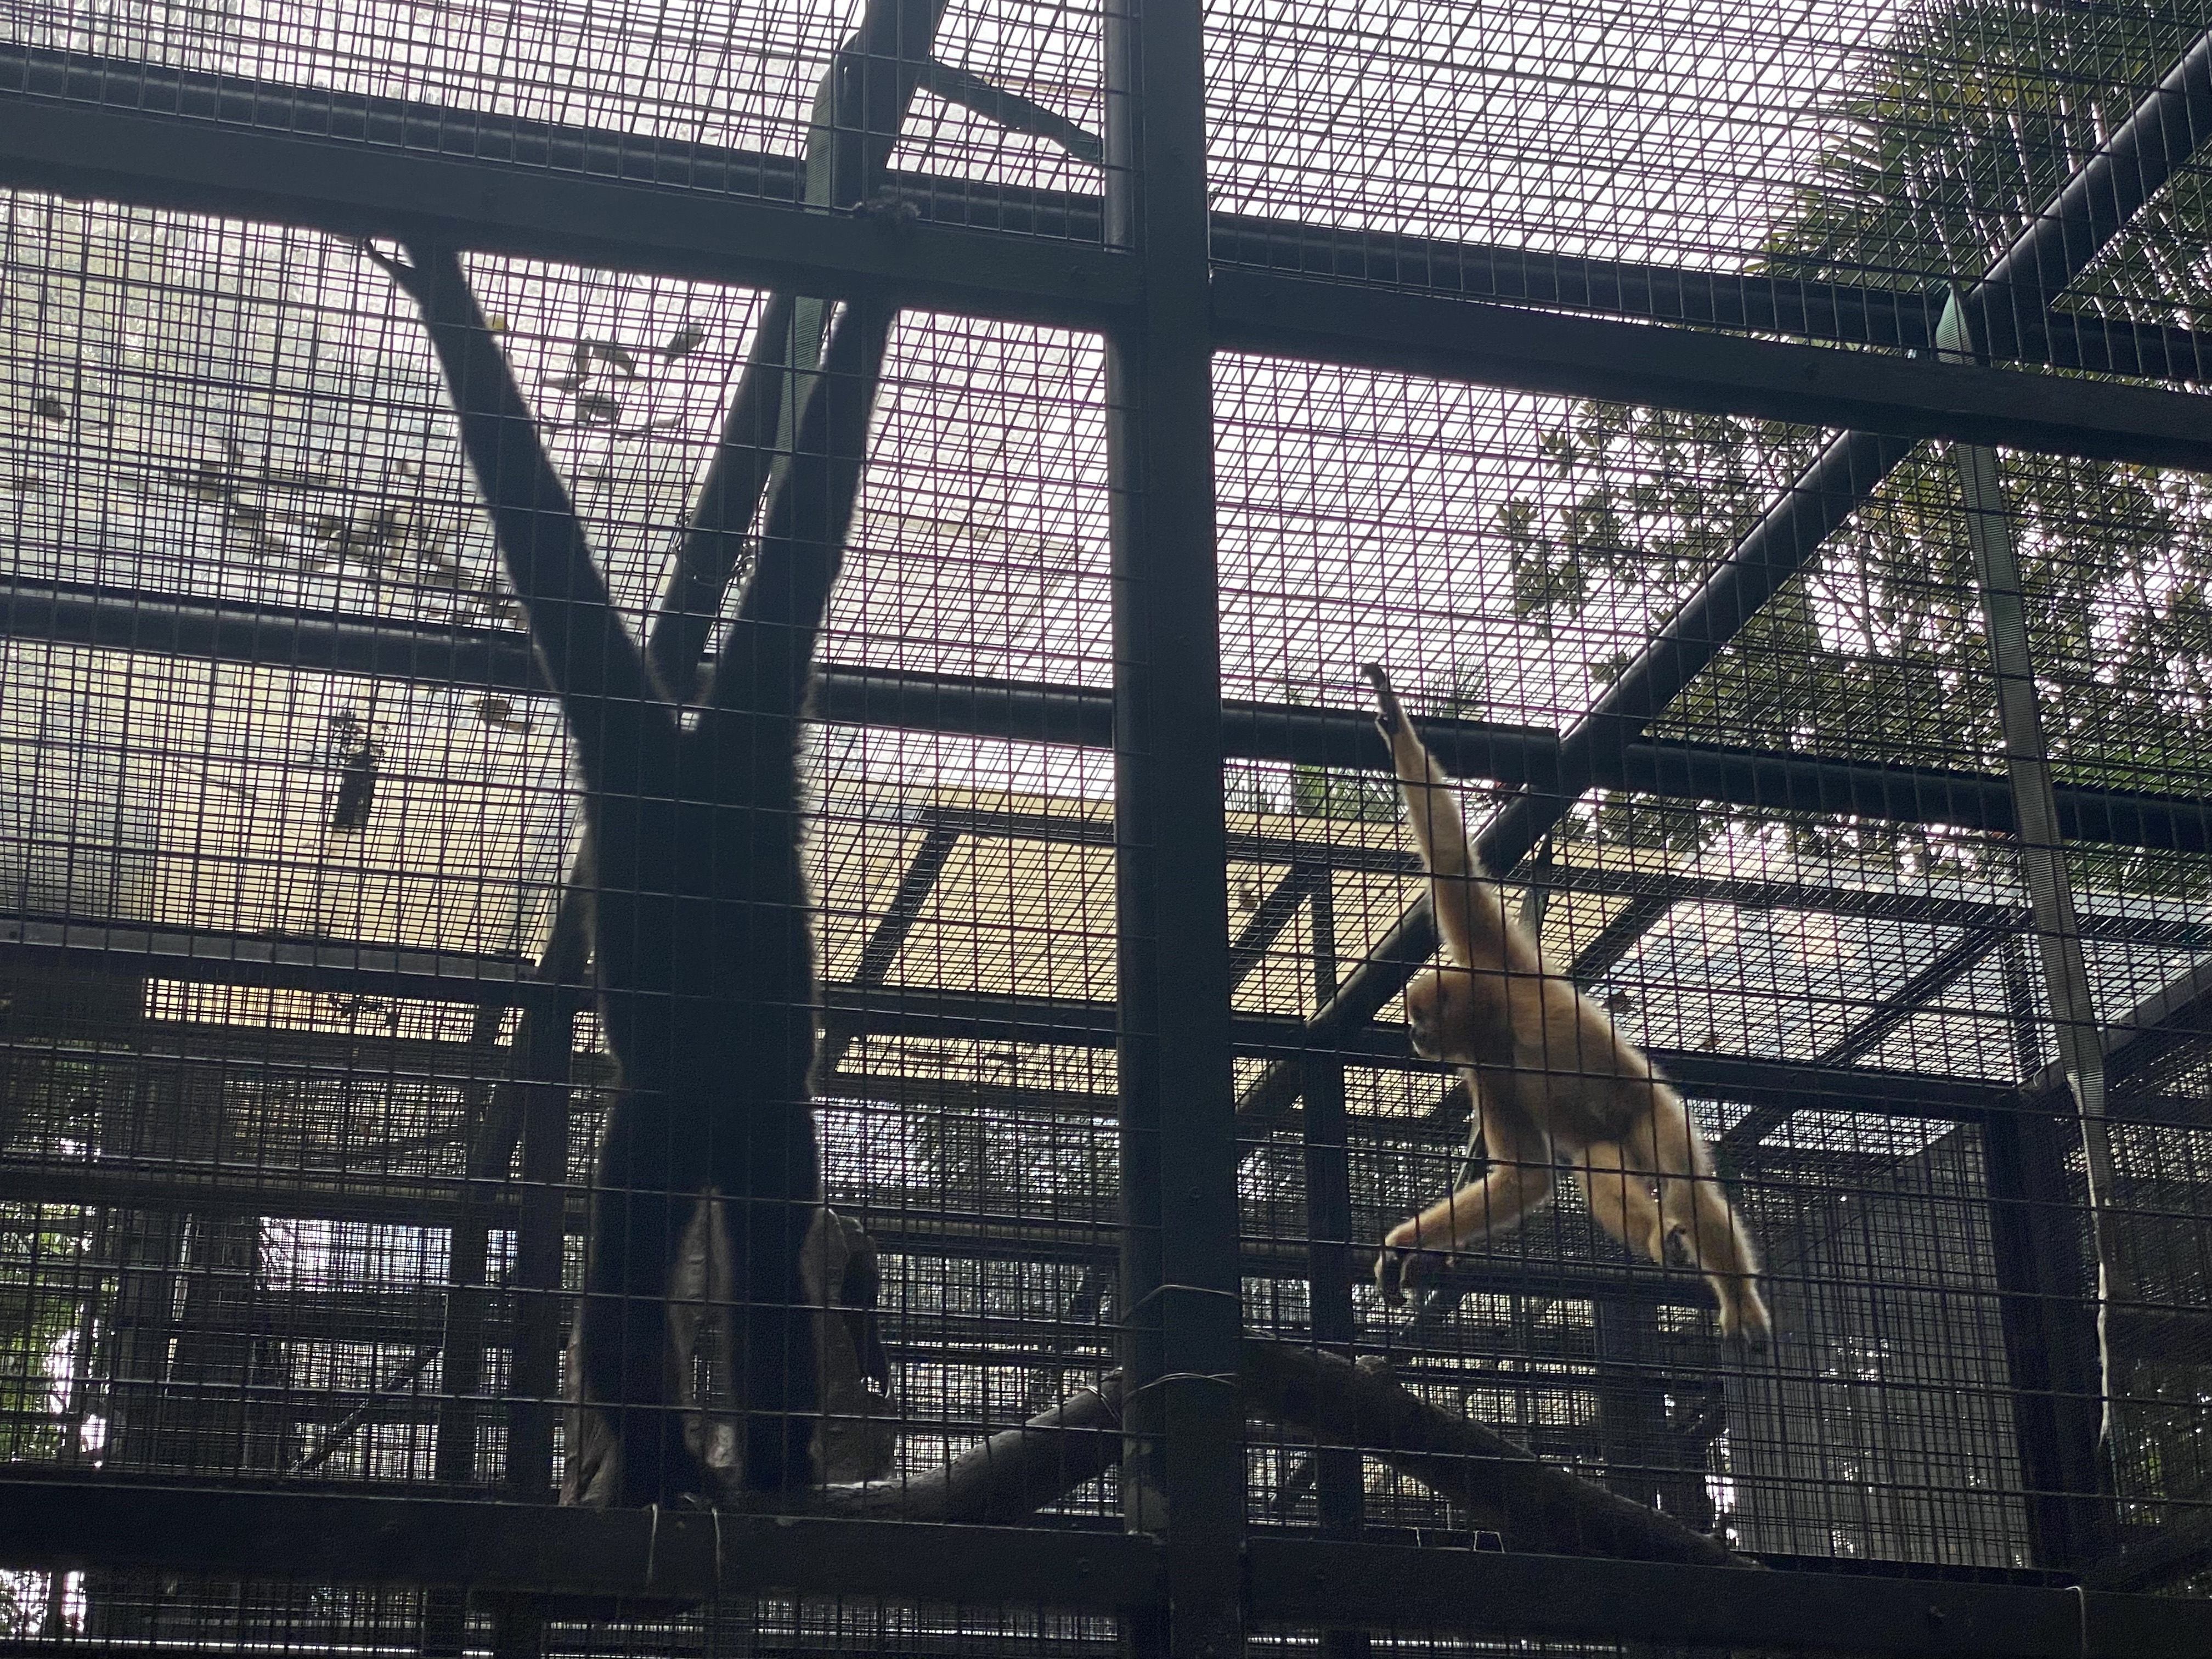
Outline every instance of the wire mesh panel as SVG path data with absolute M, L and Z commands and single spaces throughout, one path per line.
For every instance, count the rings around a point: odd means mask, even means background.
M 1773 12 L 977 6 L 879 0 L 839 9 L 16 9 L 0 38 L 0 504 L 12 553 L 0 616 L 0 1642 L 79 1648 L 522 1654 L 1698 1651 L 2182 1655 L 2203 1649 L 2199 1589 L 2212 1559 L 2207 667 L 2201 379 L 2212 13 L 1942 0 Z
M 1209 8 L 1212 171 L 1228 259 L 1334 277 L 1893 347 L 1929 341 L 1946 284 L 1978 281 L 2206 27 L 2201 10 L 2143 5 L 2065 14 L 1949 1 L 1932 4 L 1718 9 L 1685 5 L 1627 15 L 1592 5 L 1354 14 L 1329 5 Z M 2045 321 L 2064 282 L 2055 264 L 2012 264 L 2000 272 L 1986 346 L 2009 355 L 2133 372 L 2202 376 L 2195 343 L 2140 337 L 2127 324 L 2173 322 L 2174 273 L 2152 249 L 2202 216 L 2204 169 L 2185 158 L 2176 180 L 2124 234 L 2112 257 Z
M 1250 958 L 1238 1006 L 1290 1024 L 1243 1063 L 1248 1236 L 1308 1285 L 1252 1282 L 1247 1316 L 1286 1339 L 1401 1379 L 1443 1416 L 1358 1419 L 1358 1460 L 1277 1432 L 1255 1450 L 1253 1522 L 1451 1539 L 1588 1537 L 1585 1489 L 1434 1480 L 1440 1459 L 1473 1467 L 1507 1449 L 1457 1431 L 1467 1422 L 1737 1548 L 1773 1559 L 1875 1560 L 2002 1570 L 2054 1565 L 2052 1435 L 2094 1467 L 2096 1397 L 2129 1371 L 2100 1372 L 2075 1106 L 2047 1074 L 2037 926 L 2008 836 L 2009 807 L 1972 797 L 2005 753 L 1949 459 L 1931 447 L 1881 481 L 1651 729 L 1648 750 L 1600 751 L 1614 785 L 1516 830 L 1524 795 L 1472 783 L 1462 794 L 1478 851 L 1504 844 L 1503 909 L 1608 1027 L 1673 1074 L 1760 1250 L 1776 1333 L 1761 1348 L 1718 1340 L 1692 1255 L 1632 1264 L 1560 1170 L 1546 1212 L 1473 1227 L 1437 1284 L 1395 1314 L 1370 1290 L 1373 1241 L 1462 1184 L 1476 1208 L 1500 1201 L 1476 1182 L 1501 1164 L 1448 1071 L 1404 1070 L 1407 967 L 1386 968 L 1425 888 L 1395 791 L 1370 772 L 1290 762 L 1232 769 L 1230 798 L 1258 810 L 1252 862 L 1233 867 Z M 1554 403 L 1303 365 L 1224 360 L 1224 644 L 1255 694 L 1354 706 L 1357 665 L 1375 658 L 1393 668 L 1417 726 L 1457 771 L 1545 787 L 1550 759 L 1519 733 L 1602 716 L 1659 623 L 1727 575 L 1820 447 L 1814 434 L 1656 410 Z M 2072 820 L 2093 838 L 2113 786 L 2185 799 L 2197 787 L 2159 759 L 2185 701 L 2150 689 L 2196 660 L 2194 600 L 2123 574 L 2114 544 L 2091 573 L 2069 561 L 2087 522 L 2157 521 L 2191 487 L 2093 463 L 2011 456 L 2024 532 L 2061 573 L 2033 594 L 2039 628 L 2155 636 L 2156 675 L 2086 674 L 2051 694 Z M 2193 853 L 2125 853 L 2089 845 L 2075 863 L 2080 945 L 2104 1021 L 2191 977 L 2208 944 Z M 1620 787 L 1674 768 L 1729 781 L 1730 799 L 1699 805 Z M 1863 778 L 1869 811 L 1839 818 L 1798 805 Z M 1796 753 L 1834 773 L 1815 789 L 1750 755 Z M 1531 1034 L 1517 1025 L 1513 1065 L 1575 1071 Z M 2136 560 L 2190 559 L 2179 507 L 2174 533 Z M 2203 845 L 2194 806 L 2179 811 L 2181 845 Z M 1878 803 L 1890 788 L 1924 792 L 1902 810 Z
M 874 191 L 829 166 L 832 147 L 880 127 L 878 104 L 911 107 L 894 157 L 886 131 L 875 170 L 890 161 L 915 196 L 927 199 L 932 179 L 985 180 L 1023 196 L 1012 214 L 984 210 L 987 222 L 1067 234 L 1067 209 L 1036 196 L 1099 190 L 1099 13 L 1090 7 L 775 6 L 735 17 L 709 6 L 642 6 L 616 13 L 572 6 L 496 6 L 426 15 L 407 6 L 359 8 L 306 4 L 271 9 L 222 4 L 184 15 L 147 6 L 90 12 L 64 5 L 25 7 L 11 14 L 0 57 L 9 86 L 40 95 L 220 125 L 254 125 L 355 144 L 470 157 L 536 170 L 648 178 L 668 188 L 844 206 Z M 1096 238 L 1096 204 L 1073 222 Z M 950 210 L 959 215 L 968 192 L 954 189 Z

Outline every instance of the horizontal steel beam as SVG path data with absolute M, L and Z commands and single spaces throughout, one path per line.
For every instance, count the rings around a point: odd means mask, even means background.
M 1593 398 L 1910 437 L 1935 437 L 2162 466 L 2212 471 L 2212 398 L 2152 387 L 1766 340 L 1224 269 L 1212 283 L 1218 346 L 1298 360 L 1401 372 L 1567 397 Z
M 1212 221 L 1212 251 L 1217 269 L 1243 266 L 1278 275 L 1554 310 L 1626 317 L 1840 344 L 1917 351 L 1929 350 L 1948 290 L 1869 287 L 1716 270 L 1698 270 L 1218 213 Z M 2035 302 L 2051 296 L 2020 294 L 2018 306 L 1991 318 L 1984 350 L 2001 361 L 2200 383 L 2212 379 L 2212 337 L 2182 328 L 2057 309 L 2038 314 Z
M 1660 738 L 1627 742 L 1619 760 L 1601 759 L 1597 768 L 1600 783 L 1665 798 L 1705 801 L 1765 811 L 1850 815 L 1904 823 L 1929 823 L 2008 834 L 2014 830 L 2008 787 L 2002 775 L 1814 756 L 1794 756 Z M 2061 834 L 2069 840 L 2189 853 L 2212 850 L 2212 801 L 2142 792 L 2062 785 L 2057 789 Z
M 0 1486 L 0 1562 L 24 1569 L 137 1568 L 308 1583 L 452 1584 L 483 1591 L 626 1598 L 647 1604 L 778 1591 L 1110 1611 L 1138 1606 L 1163 1593 L 1158 1544 L 1147 1534 L 667 1510 L 586 1510 L 431 1497 L 213 1489 L 103 1479 L 9 1479 Z M 1246 1592 L 1254 1618 L 1272 1623 L 1477 1633 L 1568 1642 L 1626 1641 L 1796 1650 L 1814 1631 L 1823 1646 L 1908 1659 L 2196 1659 L 2212 1647 L 2212 1601 L 2022 1585 L 1886 1577 L 1869 1571 L 1764 1571 L 1327 1540 L 1259 1530 L 1246 1541 Z
M 273 985 L 510 1006 L 540 990 L 513 959 L 388 951 L 232 934 L 8 919 L 0 921 L 0 959 L 207 983 Z M 1746 1102 L 1777 1115 L 1809 1109 L 1967 1121 L 2017 1102 L 2017 1091 L 2002 1085 L 1970 1079 L 1655 1048 L 1652 1055 L 1686 1091 L 1702 1097 Z M 1115 1042 L 1116 1015 L 1112 1003 L 896 986 L 828 985 L 822 989 L 823 1014 L 855 1035 L 908 1036 L 1105 1048 Z M 1294 1016 L 1244 1013 L 1231 1023 L 1238 1053 L 1295 1059 L 1304 1054 L 1303 1023 Z M 1418 1067 L 1402 1027 L 1375 1024 L 1346 1036 L 1333 1053 L 1372 1066 Z M 2124 1101 L 2114 1108 L 2117 1117 L 2136 1116 Z M 2165 1121 L 2150 1102 L 2145 1121 Z
M 403 951 L 202 931 L 186 932 L 0 918 L 0 958 L 207 983 L 270 984 L 510 1006 L 544 991 L 513 958 Z M 1685 1090 L 1704 1097 L 1782 1104 L 1792 1109 L 1871 1110 L 1883 1115 L 1966 1120 L 2014 1099 L 2008 1087 L 1978 1081 L 1656 1048 L 1650 1051 Z M 821 988 L 821 1012 L 854 1033 L 1108 1048 L 1117 1041 L 1117 1011 L 1113 1002 L 910 987 L 827 984 Z M 1243 1012 L 1231 1020 L 1232 1040 L 1238 1053 L 1290 1059 L 1305 1053 L 1304 1023 L 1296 1016 Z M 1391 1067 L 1419 1067 L 1403 1027 L 1370 1023 L 1329 1052 L 1355 1062 Z
M 774 200 L 514 167 L 510 164 L 48 100 L 0 100 L 0 178 L 64 194 L 286 223 L 348 237 L 448 242 L 480 250 L 831 295 L 872 292 L 909 306 L 1093 329 L 1112 327 L 1138 292 L 1134 262 L 1093 246 L 993 234 L 890 213 L 828 214 Z M 2212 441 L 2196 398 L 2158 390 L 1499 307 L 1479 301 L 1224 269 L 1213 283 L 1214 340 L 1222 348 L 1476 381 L 1543 393 L 1607 398 L 1759 417 L 2071 453 L 2154 465 L 2212 469 Z
M 877 294 L 899 304 L 979 316 L 1097 329 L 1110 325 L 1138 293 L 1135 261 L 1098 247 L 951 227 L 898 212 L 824 212 L 754 194 L 605 176 L 270 130 L 48 99 L 0 96 L 0 182 L 78 198 L 279 223 L 357 239 L 382 238 L 823 295 Z
M 873 292 L 905 305 L 1092 329 L 1110 328 L 1137 294 L 1134 262 L 1095 247 L 973 232 L 890 213 L 826 214 L 788 204 L 559 173 L 52 101 L 0 100 L 0 178 L 66 194 L 278 222 L 349 237 L 447 242 L 485 251 L 831 295 Z M 2212 469 L 2212 439 L 2198 398 L 2155 389 L 1492 306 L 1481 302 L 1224 269 L 1214 280 L 1213 320 L 1218 348 L 1487 383 L 1540 393 L 1604 398 L 1819 425 L 2002 444 L 2154 465 Z
M 2010 1103 L 2015 1092 L 2007 1085 L 1852 1066 L 1826 1067 L 1790 1061 L 1652 1047 L 1649 1053 L 1686 1091 L 1706 1098 L 1785 1104 L 1792 1110 L 1861 1110 L 1887 1115 L 1966 1121 Z M 879 1034 L 1108 1048 L 1116 1040 L 1115 1007 L 1112 1003 L 898 987 L 830 986 L 822 991 L 825 1012 L 860 1030 Z M 1296 1059 L 1307 1054 L 1304 1021 L 1297 1016 L 1239 1012 L 1231 1018 L 1232 1042 L 1238 1054 Z M 1371 1066 L 1443 1070 L 1413 1056 L 1405 1027 L 1373 1022 L 1328 1051 L 1333 1056 Z
M 539 686 L 526 640 L 520 631 L 266 607 L 240 602 L 18 577 L 0 580 L 0 634 L 113 649 L 526 693 Z M 1641 738 L 1600 761 L 1598 783 L 1651 795 L 1761 811 L 1833 814 L 2010 832 L 2010 788 L 2002 775 Z M 814 708 L 827 721 L 1095 748 L 1111 746 L 1112 701 L 1106 690 L 830 665 L 822 672 Z M 1223 710 L 1225 751 L 1237 759 L 1380 771 L 1388 763 L 1369 714 L 1353 710 L 1231 702 Z M 2069 839 L 2161 850 L 2212 851 L 2212 802 L 2141 792 L 2062 786 L 2057 792 L 2063 831 Z M 1554 772 L 1559 738 L 1550 729 L 1469 720 L 1424 720 L 1424 737 L 1450 773 L 1516 786 L 1540 781 Z
M 1212 253 L 1216 264 L 1375 287 L 1417 289 L 1449 296 L 1908 350 L 1929 348 L 1944 294 L 1650 264 L 1217 212 L 1211 217 Z M 354 94 L 80 53 L 0 45 L 0 90 L 112 110 L 381 149 L 409 155 L 446 156 L 521 171 L 576 175 L 643 187 L 794 204 L 805 199 L 799 158 L 556 124 L 423 101 Z M 1999 359 L 2153 378 L 2203 381 L 2212 369 L 2212 340 L 2176 327 L 2066 311 L 2043 313 L 2026 293 L 1989 320 L 1983 349 Z M 933 223 L 1096 246 L 1103 235 L 1099 197 L 933 175 L 890 173 L 890 186 Z M 533 239 L 617 269 L 658 270 L 671 257 L 664 242 L 608 249 L 589 227 L 551 222 L 530 227 Z M 110 179 L 110 190 L 134 189 L 128 199 L 240 215 L 240 201 L 210 185 L 218 204 L 157 201 L 159 179 Z
M 1289 1539 L 1255 1533 L 1247 1545 L 1253 1615 L 1281 1623 L 1376 1627 L 1409 1634 L 1445 1631 L 1574 1643 L 1616 1640 L 1722 1650 L 1822 1650 L 1936 1659 L 2195 1659 L 2212 1650 L 2212 1601 L 2076 1591 L 2069 1589 L 1879 1577 L 1875 1571 L 1765 1571 Z
M 104 1480 L 0 1480 L 0 1561 L 29 1568 L 148 1568 L 304 1583 L 465 1585 L 478 1590 L 695 1601 L 771 1591 L 906 1596 L 926 1601 L 1112 1610 L 1158 1595 L 1158 1547 L 1147 1534 L 678 1510 L 603 1510 L 460 1500 L 421 1493 L 401 1497 L 196 1489 Z
M 63 963 L 97 972 L 203 983 L 265 986 L 496 1006 L 515 1006 L 550 989 L 532 984 L 528 963 L 516 957 L 389 949 L 341 942 L 301 940 L 206 930 L 185 931 L 112 922 L 58 921 L 0 916 L 0 963 Z
M 461 1213 L 464 1198 L 495 1227 L 512 1226 L 520 1210 L 521 1188 L 507 1182 L 334 1176 L 279 1170 L 257 1170 L 163 1160 L 115 1158 L 85 1164 L 0 1161 L 0 1202 L 129 1209 L 159 1212 L 337 1220 L 434 1228 L 451 1226 Z M 1085 1263 L 1111 1261 L 1120 1247 L 1122 1231 L 1115 1220 L 948 1212 L 920 1205 L 942 1206 L 942 1194 L 869 1196 L 833 1192 L 830 1198 L 887 1252 L 932 1259 Z M 1515 1246 L 1491 1258 L 1471 1255 L 1460 1269 L 1466 1290 L 1572 1299 L 1623 1297 L 1657 1304 L 1702 1306 L 1706 1295 L 1695 1273 L 1627 1260 L 1543 1262 Z M 1239 1250 L 1242 1271 L 1249 1277 L 1299 1281 L 1311 1271 L 1304 1239 L 1246 1239 Z M 580 1189 L 568 1194 L 562 1224 L 569 1236 L 583 1236 L 589 1222 L 588 1196 Z

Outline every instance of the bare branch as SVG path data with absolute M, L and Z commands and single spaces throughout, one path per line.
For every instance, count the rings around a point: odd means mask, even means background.
M 805 402 L 791 464 L 775 486 L 753 570 L 720 655 L 708 699 L 714 716 L 799 712 L 819 628 L 838 571 L 864 466 L 866 438 L 893 313 L 878 305 L 854 302 L 846 307 Z
M 647 736 L 672 736 L 675 715 L 615 609 L 568 496 L 544 451 L 532 413 L 468 284 L 457 252 L 450 247 L 410 243 L 404 266 L 378 255 L 379 261 L 419 303 L 459 418 L 462 442 L 485 501 L 510 583 L 523 605 L 533 646 L 572 728 L 587 788 L 604 793 L 611 765 L 634 766 L 644 757 Z

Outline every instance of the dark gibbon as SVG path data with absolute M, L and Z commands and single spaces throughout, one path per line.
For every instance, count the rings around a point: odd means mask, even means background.
M 792 456 L 767 506 L 751 570 L 704 686 L 666 686 L 617 613 L 508 365 L 451 248 L 413 246 L 383 264 L 421 306 L 529 637 L 570 731 L 592 859 L 591 950 L 605 1038 L 622 1079 L 599 1150 L 583 1298 L 572 1334 L 567 1498 L 588 1503 L 714 1502 L 728 1492 L 787 1493 L 817 1478 L 821 1362 L 804 1257 L 820 1202 L 819 1157 L 810 1079 L 816 1054 L 814 947 L 800 854 L 799 741 L 811 682 L 814 651 L 854 506 L 891 313 L 871 304 L 846 307 L 797 421 Z M 680 1310 L 685 1243 L 705 1207 L 717 1206 L 715 1285 L 727 1285 L 730 1365 L 738 1426 L 731 1470 L 710 1472 L 700 1454 L 690 1368 L 698 1318 Z
M 1553 1200 L 1559 1164 L 1567 1164 L 1600 1224 L 1613 1237 L 1663 1266 L 1675 1240 L 1717 1296 L 1722 1334 L 1763 1342 L 1771 1321 L 1759 1290 L 1756 1248 L 1726 1195 L 1704 1140 L 1674 1090 L 1565 975 L 1546 965 L 1536 943 L 1506 912 L 1498 882 L 1479 865 L 1449 784 L 1412 728 L 1382 667 L 1368 666 L 1381 708 L 1376 723 L 1389 745 L 1407 813 L 1428 872 L 1436 922 L 1449 961 L 1416 977 L 1405 994 L 1413 1044 L 1422 1056 L 1458 1065 L 1470 1091 L 1488 1164 L 1483 1176 L 1389 1231 L 1376 1261 L 1376 1279 L 1385 1300 L 1395 1305 L 1425 1267 L 1507 1231 Z

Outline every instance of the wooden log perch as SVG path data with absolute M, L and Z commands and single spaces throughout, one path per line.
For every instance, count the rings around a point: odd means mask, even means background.
M 1718 1540 L 1541 1459 L 1494 1430 L 1434 1406 L 1402 1386 L 1379 1359 L 1354 1364 L 1337 1356 L 1275 1341 L 1249 1338 L 1238 1380 L 1247 1407 L 1255 1414 L 1307 1431 L 1322 1446 L 1354 1448 L 1424 1485 L 1462 1509 L 1479 1528 L 1498 1531 L 1516 1551 L 1713 1565 L 1749 1565 Z
M 810 1510 L 829 1515 L 933 1522 L 1007 1524 L 1018 1522 L 1117 1465 L 1122 1455 L 1120 1377 L 1116 1372 L 1019 1426 L 1001 1431 L 941 1468 L 918 1476 L 824 1489 Z
M 1248 1338 L 1236 1385 L 1249 1413 L 1310 1435 L 1322 1446 L 1354 1448 L 1427 1486 L 1461 1508 L 1478 1528 L 1498 1531 L 1517 1551 L 1712 1565 L 1753 1566 L 1714 1539 L 1540 1459 L 1498 1431 L 1431 1404 L 1401 1384 L 1379 1359 L 1353 1363 L 1295 1345 Z M 943 1466 L 918 1476 L 818 1488 L 801 1505 L 806 1513 L 854 1518 L 1012 1525 L 1118 1465 L 1124 1451 L 1120 1375 L 1113 1373 L 1019 1426 L 997 1432 Z M 524 1598 L 538 1613 L 574 1618 L 635 1617 L 692 1604 L 692 1599 L 555 1595 Z
M 1517 1551 L 1713 1565 L 1749 1565 L 1717 1540 L 1539 1458 L 1500 1432 L 1429 1403 L 1399 1382 L 1379 1360 L 1352 1362 L 1295 1345 L 1250 1338 L 1236 1383 L 1250 1413 L 1310 1435 L 1321 1446 L 1353 1448 L 1419 1482 L 1461 1508 L 1479 1528 L 1497 1531 Z M 817 1513 L 939 1522 L 1013 1523 L 1115 1466 L 1121 1455 L 1121 1386 L 1117 1373 L 1018 1427 L 1007 1429 L 924 1476 L 828 1489 L 810 1507 Z

